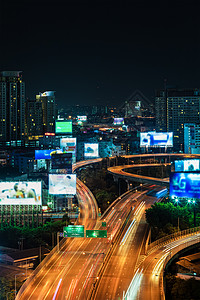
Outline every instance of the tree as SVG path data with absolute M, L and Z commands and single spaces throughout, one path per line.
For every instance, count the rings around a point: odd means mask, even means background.
M 182 207 L 178 206 L 174 206 L 171 202 L 167 203 L 156 203 L 146 210 L 146 216 L 147 222 L 150 226 L 152 231 L 152 240 L 154 240 L 160 238 L 165 235 L 167 235 L 173 233 L 178 230 L 178 218 L 179 220 L 179 229 L 182 230 L 186 229 L 192 226 L 191 214 L 190 211 L 187 206 Z

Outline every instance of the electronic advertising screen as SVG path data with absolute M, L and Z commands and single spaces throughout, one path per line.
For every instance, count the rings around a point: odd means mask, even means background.
M 140 135 L 140 147 L 173 147 L 173 132 L 166 132 L 162 133 L 152 132 L 141 132 Z
M 60 150 L 50 149 L 52 150 L 47 149 L 49 150 L 35 150 L 35 160 L 44 159 L 51 159 L 53 153 L 55 153 Z
M 200 198 L 200 174 L 198 173 L 171 173 L 170 178 L 170 196 L 173 197 L 177 197 L 196 198 Z
M 76 138 L 64 138 L 60 139 L 60 147 L 64 154 L 65 153 L 72 153 L 72 162 L 75 163 L 76 161 Z
M 49 174 L 49 194 L 56 195 L 75 195 L 76 193 L 76 174 Z
M 84 154 L 85 158 L 89 158 L 87 157 L 94 158 L 99 157 L 99 144 L 97 143 L 85 143 L 84 146 Z
M 175 161 L 175 172 L 187 172 L 200 171 L 200 160 L 198 159 L 192 159 L 188 160 L 179 160 Z
M 52 165 L 51 163 L 52 169 L 65 169 L 69 175 L 70 174 L 72 173 L 72 153 L 55 153 L 57 154 L 52 154 L 52 161 L 51 159 Z
M 40 181 L 35 182 L 25 181 L 21 182 L 17 181 L 10 182 L 6 181 L 7 182 L 0 182 L 0 205 L 42 205 L 42 201 L 41 197 L 42 193 L 42 185 Z
M 114 120 L 113 124 L 116 125 L 124 125 L 124 118 L 114 118 Z
M 56 134 L 71 134 L 72 132 L 72 121 L 56 120 L 55 125 L 55 130 Z
M 79 121 L 83 122 L 87 121 L 87 116 L 77 116 L 77 121 Z

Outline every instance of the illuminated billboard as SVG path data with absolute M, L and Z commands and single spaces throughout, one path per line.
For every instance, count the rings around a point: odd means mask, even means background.
M 181 197 L 192 198 L 200 198 L 200 174 L 196 173 L 171 173 L 170 180 L 170 196 L 173 197 Z
M 7 182 L 0 182 L 0 205 L 42 205 L 42 201 L 41 197 L 42 187 L 41 182 L 37 181 L 38 182 L 23 181 L 25 182 L 14 181 L 10 182 L 6 181 Z
M 79 121 L 83 122 L 87 121 L 87 116 L 77 116 L 77 121 Z
M 141 132 L 140 135 L 140 147 L 173 147 L 173 132 L 165 132 L 161 133 L 153 132 Z
M 124 123 L 124 118 L 114 118 L 114 120 L 113 124 L 116 125 L 123 125 Z
M 84 155 L 86 158 L 91 157 L 89 158 L 94 158 L 99 157 L 99 144 L 97 143 L 85 143 L 84 146 Z
M 49 194 L 56 195 L 75 195 L 76 193 L 76 174 L 49 174 Z
M 55 130 L 56 134 L 71 134 L 72 132 L 72 121 L 58 120 L 56 120 L 55 125 Z
M 76 161 L 76 138 L 64 138 L 60 139 L 60 147 L 64 154 L 65 153 L 72 153 L 72 162 L 75 163 Z
M 57 154 L 52 154 L 52 169 L 65 169 L 70 175 L 72 172 L 72 153 L 55 153 Z
M 35 150 L 35 160 L 44 159 L 51 159 L 52 154 L 57 152 L 58 151 L 60 150 L 50 149 L 52 150 L 47 149 L 49 150 Z
M 179 160 L 175 161 L 175 172 L 187 172 L 200 171 L 200 160 L 198 159 L 192 159 L 188 160 Z

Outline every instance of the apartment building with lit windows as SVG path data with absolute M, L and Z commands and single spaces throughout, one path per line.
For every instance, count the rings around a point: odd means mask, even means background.
M 21 71 L 4 71 L 0 73 L 0 141 L 6 141 L 4 142 L 13 141 L 19 141 L 24 139 L 25 119 L 25 84 L 22 79 Z
M 42 104 L 43 118 L 44 134 L 45 132 L 54 133 L 55 131 L 55 121 L 57 117 L 57 113 L 55 99 L 55 91 L 45 91 L 47 92 L 39 93 L 39 95 L 36 95 L 36 101 L 41 101 Z
M 156 92 L 155 104 L 156 118 L 156 130 L 162 132 L 160 131 L 174 132 L 174 149 L 184 151 L 184 123 L 200 123 L 200 89 L 166 89 L 164 90 L 160 90 Z

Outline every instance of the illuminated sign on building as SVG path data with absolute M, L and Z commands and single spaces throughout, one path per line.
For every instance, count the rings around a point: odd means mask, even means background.
M 173 199 L 173 197 L 188 198 L 200 198 L 200 174 L 196 173 L 171 173 L 170 178 L 170 195 Z
M 55 130 L 56 134 L 71 134 L 72 132 L 72 121 L 66 121 L 60 120 L 56 120 L 55 125 Z
M 175 163 L 175 172 L 187 172 L 200 171 L 200 160 L 198 159 L 192 159 L 188 160 L 176 160 Z
M 0 205 L 42 205 L 41 192 L 42 194 L 42 187 L 41 182 L 37 181 L 38 182 L 30 181 L 32 182 L 27 181 L 19 182 L 15 181 L 11 182 L 5 181 L 7 182 L 0 182 Z
M 113 124 L 116 125 L 120 125 L 118 126 L 123 125 L 124 125 L 124 118 L 114 118 L 114 120 Z
M 94 158 L 99 157 L 99 144 L 97 143 L 85 143 L 84 146 L 84 155 L 87 159 L 89 157 Z
M 64 138 L 60 139 L 60 147 L 64 154 L 65 153 L 72 153 L 72 162 L 75 163 L 76 161 L 76 138 Z
M 76 193 L 76 174 L 49 174 L 49 194 L 58 195 L 75 195 Z
M 140 135 L 140 147 L 173 147 L 173 132 L 165 132 L 161 133 L 153 132 L 141 132 Z

